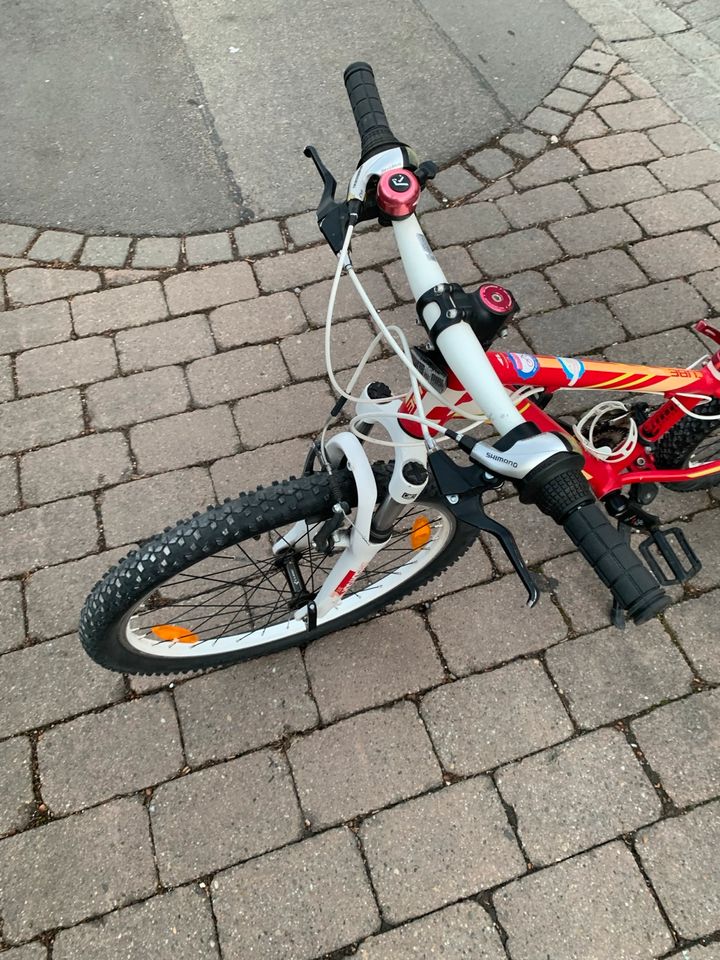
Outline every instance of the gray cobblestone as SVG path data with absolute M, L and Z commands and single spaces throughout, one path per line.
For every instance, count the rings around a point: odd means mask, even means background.
M 652 960 L 670 950 L 674 942 L 631 854 L 620 842 L 599 848 L 512 883 L 495 894 L 494 901 L 500 923 L 509 931 L 508 947 L 513 960 L 575 960 L 581 956 L 598 960 Z
M 535 228 L 515 232 L 504 237 L 481 241 L 470 248 L 471 255 L 482 269 L 489 275 L 506 274 L 533 268 L 553 261 L 562 257 L 562 251 L 552 238 L 542 230 Z
M 519 189 L 523 189 L 540 186 L 580 175 L 586 172 L 585 166 L 572 151 L 565 147 L 557 147 L 532 161 L 519 172 L 512 177 L 513 184 Z
M 103 337 L 89 337 L 84 339 L 35 348 L 20 354 L 16 360 L 16 374 L 20 394 L 46 393 L 51 391 L 92 382 L 114 376 L 117 371 L 117 358 L 112 341 Z
M 48 928 L 67 926 L 93 915 L 111 910 L 132 900 L 154 894 L 156 883 L 146 813 L 138 800 L 126 799 L 91 810 L 81 815 L 46 824 L 41 828 L 16 835 L 0 842 L 0 904 L 4 921 L 4 935 L 11 943 L 28 938 Z
M 488 514 L 513 531 L 521 553 L 528 564 L 533 565 L 554 556 L 569 552 L 573 549 L 572 544 L 562 528 L 538 510 L 533 510 L 514 497 L 490 504 L 487 508 Z M 513 568 L 502 550 L 493 538 L 488 538 L 489 547 L 497 568 L 504 573 L 511 572 Z M 518 596 L 522 595 L 522 590 L 518 584 Z
M 20 583 L 16 581 L 0 581 L 0 653 L 4 653 L 22 645 L 25 637 L 25 628 L 22 601 L 22 588 Z
M 26 399 L 22 399 L 4 404 L 0 418 L 0 453 L 12 453 L 40 445 L 48 444 L 74 436 L 83 431 L 82 407 L 78 391 L 73 389 Z
M 631 201 L 659 195 L 665 190 L 656 179 L 643 166 L 630 166 L 608 172 L 594 174 L 579 178 L 575 185 L 593 207 L 603 207 L 627 203 Z
M 643 241 L 632 246 L 633 255 L 650 276 L 657 281 L 681 276 L 698 271 L 709 270 L 720 266 L 720 245 L 706 234 L 696 231 L 687 231 L 669 236 Z
M 296 294 L 289 292 L 283 292 L 269 296 L 222 306 L 212 311 L 210 315 L 210 322 L 213 334 L 219 347 L 223 349 L 248 345 L 303 332 L 307 324 Z
M 392 229 L 384 228 L 378 228 L 364 229 L 365 225 L 363 224 L 359 233 L 354 236 L 351 247 L 351 255 L 355 269 L 359 270 L 386 262 L 398 256 L 398 249 Z M 475 189 L 477 189 L 482 185 L 478 184 Z
M 419 915 L 502 882 L 525 871 L 524 860 L 509 829 L 502 806 L 489 778 L 479 777 L 451 786 L 425 797 L 412 800 L 393 809 L 381 812 L 366 820 L 359 833 L 384 918 L 394 923 Z
M 48 567 L 37 571 L 28 578 L 25 589 L 26 594 L 29 635 L 35 639 L 49 639 L 69 632 L 77 628 L 79 615 L 84 600 L 93 585 L 107 569 L 124 555 L 124 551 L 112 550 L 89 556 L 79 560 Z
M 584 70 L 604 74 L 608 74 L 618 61 L 618 59 L 615 55 L 592 49 L 587 49 L 575 61 L 574 66 Z
M 556 353 L 562 351 L 568 355 L 584 354 L 597 348 L 625 339 L 625 333 L 621 326 L 612 316 L 606 307 L 598 303 L 591 302 L 562 308 L 537 316 L 531 316 L 521 322 L 521 328 L 524 335 L 537 351 L 545 353 Z
M 285 442 L 261 447 L 254 451 L 219 460 L 211 465 L 210 471 L 217 498 L 222 501 L 225 497 L 237 497 L 242 491 L 253 491 L 257 485 L 269 485 L 271 481 L 285 479 L 289 476 L 296 476 L 300 474 L 309 448 L 309 440 L 293 439 Z
M 80 263 L 84 266 L 93 266 L 122 268 L 126 261 L 130 246 L 131 238 L 125 237 L 96 236 L 87 238 L 83 247 Z
M 550 224 L 549 230 L 569 255 L 581 255 L 641 239 L 642 233 L 636 222 L 619 208 L 611 208 Z
M 10 302 L 19 305 L 26 305 L 70 296 L 74 294 L 95 290 L 100 287 L 100 277 L 96 272 L 85 270 L 63 270 L 48 268 L 30 267 L 15 270 L 8 274 L 5 281 Z
M 130 425 L 151 419 L 163 417 L 186 410 L 191 399 L 182 370 L 176 367 L 165 367 L 157 370 L 104 381 L 91 385 L 87 390 L 87 405 L 91 426 L 97 429 L 107 429 Z
M 189 313 L 219 306 L 227 303 L 254 298 L 258 291 L 250 266 L 246 263 L 228 263 L 185 272 L 171 277 L 164 282 L 165 293 L 171 314 Z
M 683 230 L 716 222 L 720 217 L 720 210 L 701 192 L 693 190 L 686 190 L 631 204 L 627 209 L 638 220 L 645 231 L 651 235 L 656 235 Z
M 293 243 L 299 246 L 304 246 L 318 242 L 322 239 L 317 220 L 316 212 L 313 210 L 287 219 L 285 226 Z
M 153 833 L 161 880 L 168 886 L 211 873 L 230 864 L 253 857 L 296 840 L 302 836 L 303 824 L 287 762 L 281 752 L 263 751 L 203 770 L 160 786 L 154 792 L 150 805 Z
M 718 311 L 720 311 L 720 270 L 716 269 L 715 270 L 699 273 L 691 277 L 691 282 L 709 303 Z
M 660 156 L 660 152 L 644 133 L 636 132 L 626 132 L 578 142 L 576 148 L 588 165 L 595 170 L 604 170 L 647 162 L 656 159 Z M 650 169 L 654 171 L 654 164 Z
M 565 135 L 565 140 L 571 143 L 573 143 L 603 136 L 608 130 L 607 126 L 593 110 L 587 110 L 578 115 Z
M 230 411 L 223 405 L 201 410 L 196 410 L 132 427 L 130 433 L 131 446 L 137 460 L 138 470 L 144 473 L 157 473 L 188 466 L 236 453 L 239 445 L 237 434 Z
M 572 114 L 578 113 L 588 101 L 588 96 L 577 92 L 558 87 L 543 100 L 544 105 L 551 108 L 565 113 Z
M 76 636 L 67 636 L 5 654 L 0 661 L 0 674 L 3 686 L 3 698 L 0 704 L 0 736 L 6 737 L 16 733 L 57 721 L 71 715 L 116 701 L 124 695 L 124 685 L 120 675 L 110 673 L 92 663 L 83 650 Z
M 503 150 L 496 148 L 486 148 L 470 156 L 467 160 L 468 165 L 480 176 L 488 180 L 495 180 L 513 170 L 515 162 Z
M 720 683 L 720 649 L 714 639 L 714 623 L 716 615 L 717 593 L 709 593 L 675 606 L 666 612 L 665 616 L 668 624 L 685 652 L 690 658 L 701 678 L 714 683 Z
M 0 578 L 21 574 L 41 566 L 75 558 L 94 551 L 97 547 L 97 529 L 92 502 L 88 496 L 27 509 L 0 518 L 0 537 L 7 546 L 0 557 Z
M 194 361 L 187 367 L 187 375 L 191 393 L 197 406 L 205 406 L 249 396 L 279 387 L 290 379 L 278 345 L 266 344 L 233 350 Z
M 572 734 L 574 728 L 539 661 L 530 659 L 478 676 L 473 676 L 438 688 L 423 697 L 421 711 L 444 768 L 462 776 L 481 772 L 564 739 Z
M 307 681 L 300 654 L 296 649 L 242 664 L 184 683 L 176 689 L 175 695 L 188 758 L 192 765 L 212 759 L 220 759 L 276 741 L 286 734 L 314 727 L 317 722 L 317 709 L 307 690 Z
M 689 153 L 702 149 L 707 146 L 707 138 L 701 133 L 692 127 L 684 123 L 673 123 L 666 126 L 661 126 L 647 132 L 648 136 L 661 150 L 667 156 Z
M 162 693 L 114 706 L 99 714 L 91 714 L 54 727 L 42 735 L 38 744 L 38 761 L 43 799 L 54 813 L 69 813 L 97 803 L 118 794 L 133 792 L 178 774 L 184 764 L 179 732 L 172 701 L 167 694 Z
M 150 325 L 139 329 L 121 331 L 115 338 L 121 369 L 125 372 L 144 370 L 175 363 L 180 363 L 215 353 L 215 346 L 206 317 L 199 315 L 192 315 Z
M 645 364 L 661 366 L 667 365 L 670 361 L 680 366 L 688 366 L 702 356 L 703 348 L 696 336 L 687 329 L 676 328 L 608 347 L 605 352 L 607 359 L 623 363 L 641 362 Z
M 461 904 L 456 904 L 413 922 L 365 940 L 360 946 L 356 954 L 357 960 L 412 960 L 423 955 L 428 958 L 439 957 L 446 953 L 448 957 L 469 958 L 476 957 L 480 960 L 505 960 L 506 956 L 499 937 L 489 916 L 476 902 L 469 901 Z
M 359 624 L 316 641 L 307 648 L 305 657 L 312 690 L 324 721 L 328 722 L 350 713 L 376 706 L 441 682 L 445 676 L 430 637 L 417 614 L 409 611 L 400 611 L 365 624 Z
M 49 261 L 57 260 L 70 261 L 77 255 L 84 238 L 80 234 L 54 230 L 45 230 L 35 241 L 27 254 L 31 259 Z
M 300 302 L 312 327 L 324 325 L 326 318 L 328 299 L 331 287 L 331 281 L 324 281 L 305 288 L 300 295 Z M 333 319 L 337 321 L 354 317 L 365 316 L 367 312 L 348 277 L 344 275 L 339 284 Z M 394 303 L 394 296 L 383 276 L 377 269 L 361 273 L 360 278 L 371 300 L 377 309 L 382 309 Z
M 12 372 L 12 365 L 9 357 L 5 356 L 0 356 L 0 402 L 4 402 L 13 399 L 15 394 Z
M 225 232 L 199 235 L 186 237 L 184 242 L 186 259 L 189 266 L 198 266 L 233 260 L 233 253 L 229 235 Z
M 720 793 L 719 725 L 720 713 L 720 690 L 700 693 L 680 702 L 667 705 L 634 722 L 633 729 L 650 765 L 673 800 L 680 806 L 709 799 Z
M 184 516 L 188 516 L 212 502 L 214 498 L 211 483 L 206 468 L 191 468 L 133 481 L 113 488 L 102 496 L 101 511 L 106 540 L 109 545 L 126 544 L 155 534 Z
M 535 271 L 527 271 L 502 278 L 499 282 L 510 289 L 519 305 L 519 311 L 516 317 L 523 317 L 538 311 L 547 310 L 560 306 L 560 301 L 554 290 L 541 274 Z M 502 349 L 502 340 L 499 345 Z
M 441 772 L 415 705 L 400 703 L 391 708 L 362 714 L 348 719 L 293 742 L 288 750 L 299 799 L 305 815 L 314 828 L 326 827 L 358 816 L 441 785 Z
M 569 260 L 548 268 L 547 272 L 553 284 L 569 303 L 576 303 L 620 293 L 645 284 L 646 280 L 643 274 L 625 252 L 618 250 L 610 250 L 590 255 L 584 259 Z M 643 242 L 635 245 L 634 250 L 643 246 Z M 647 258 L 639 257 L 644 266 Z M 644 241 L 650 243 L 657 241 Z
M 234 415 L 243 445 L 252 448 L 311 433 L 322 426 L 332 404 L 332 396 L 324 381 L 294 385 L 273 394 L 262 394 L 239 401 L 234 408 Z
M 80 296 L 73 299 L 71 306 L 75 330 L 80 337 L 124 328 L 150 324 L 167 316 L 167 309 L 160 284 L 153 280 Z
M 132 260 L 132 266 L 138 268 L 175 268 L 179 260 L 180 254 L 180 239 L 173 237 L 147 237 L 137 241 Z
M 524 654 L 542 649 L 565 638 L 567 634 L 567 628 L 558 610 L 546 599 L 528 617 L 523 589 L 514 577 L 507 577 L 489 584 L 473 588 L 464 593 L 439 600 L 432 605 L 430 612 L 430 622 L 439 639 L 441 648 L 451 671 L 457 675 L 478 671 Z M 467 616 L 466 609 L 483 612 L 481 622 Z
M 224 960 L 243 960 L 251 955 L 254 960 L 276 960 L 280 957 L 291 957 L 295 960 L 309 960 L 335 950 L 375 932 L 381 923 L 353 834 L 348 829 L 336 829 L 322 834 L 223 873 L 214 884 L 213 899 Z
M 589 102 L 589 108 L 595 108 L 608 104 L 628 101 L 631 97 L 629 91 L 616 80 L 609 80 Z
M 544 149 L 547 143 L 547 139 L 527 129 L 514 132 L 510 132 L 503 137 L 500 142 L 503 147 L 526 159 L 534 157 Z
M 523 228 L 545 222 L 584 213 L 588 208 L 580 195 L 568 183 L 562 182 L 540 187 L 500 199 L 496 202 L 513 227 Z
M 332 276 L 337 265 L 331 250 L 324 245 L 307 250 L 266 258 L 256 264 L 256 272 L 261 289 L 269 293 L 289 289 Z
M 684 695 L 690 690 L 692 675 L 680 653 L 656 621 L 639 628 L 628 627 L 623 634 L 611 628 L 571 641 L 548 651 L 547 662 L 553 676 L 566 698 L 573 716 L 581 726 L 588 728 L 636 713 L 667 699 Z
M 550 587 L 565 614 L 569 616 L 576 631 L 583 633 L 609 626 L 612 601 L 611 595 L 587 563 L 581 562 L 577 553 L 551 560 L 543 566 L 543 572 L 550 582 Z
M 655 284 L 609 298 L 608 304 L 613 313 L 634 336 L 641 336 L 668 328 L 683 325 L 704 318 L 707 312 L 705 303 L 685 280 L 672 280 Z
M 438 173 L 433 181 L 434 187 L 446 198 L 453 200 L 461 198 L 480 189 L 482 184 L 476 177 L 460 164 L 455 164 Z M 470 157 L 467 164 L 472 165 Z
M 522 760 L 499 771 L 496 778 L 499 790 L 518 818 L 517 827 L 524 849 L 535 865 L 551 863 L 635 829 L 658 818 L 663 810 L 660 799 L 647 779 L 623 735 L 615 730 L 603 729 Z
M 325 356 L 324 351 L 325 331 L 321 328 L 285 338 L 280 345 L 283 356 L 294 380 L 302 380 L 325 375 Z M 364 320 L 354 320 L 349 322 L 333 324 L 331 343 L 331 352 L 334 371 L 339 371 L 356 365 L 362 358 L 371 341 L 370 329 Z M 379 345 L 372 356 L 377 357 L 381 355 Z
M 665 102 L 658 98 L 649 98 L 598 107 L 598 112 L 602 118 L 614 131 L 630 131 L 643 130 L 675 122 L 679 119 L 676 113 Z
M 540 105 L 534 109 L 525 119 L 524 124 L 531 129 L 547 135 L 558 136 L 566 129 L 572 119 L 565 114 Z
M 561 86 L 589 95 L 596 93 L 600 88 L 604 82 L 605 78 L 601 75 L 574 66 L 561 80 Z
M 476 203 L 428 213 L 423 216 L 422 225 L 431 243 L 439 247 L 478 240 L 504 233 L 508 228 L 506 220 L 493 204 Z
M 284 247 L 284 241 L 278 223 L 271 221 L 260 221 L 236 228 L 234 234 L 239 255 L 244 258 L 279 250 Z
M 649 169 L 661 182 L 671 189 L 681 189 L 692 188 L 720 180 L 720 153 L 713 150 L 702 150 L 694 153 L 661 159 L 650 165 Z
M 3 771 L 3 776 L 0 780 L 0 835 L 18 829 L 22 829 L 28 825 L 35 808 L 32 779 L 30 741 L 25 737 L 18 737 L 0 743 L 0 766 Z
M 6 513 L 18 508 L 19 504 L 19 491 L 17 469 L 14 458 L 0 458 L 0 513 Z
M 6 314 L 0 327 L 0 353 L 10 353 L 61 342 L 69 339 L 72 329 L 68 305 L 61 301 L 19 308 Z
M 21 256 L 37 233 L 35 228 L 11 224 L 0 223 L 0 254 L 13 257 Z
M 91 957 L 95 960 L 116 960 L 142 955 L 150 956 L 155 960 L 218 960 L 218 949 L 209 899 L 201 890 L 188 887 L 171 891 L 117 911 L 98 920 L 61 931 L 54 938 L 53 951 L 55 960 L 78 960 Z
M 108 288 L 126 285 L 146 280 L 154 279 L 160 276 L 163 271 L 159 270 L 143 269 L 129 269 L 106 269 L 102 271 L 105 282 Z
M 38 941 L 34 941 L 18 948 L 6 950 L 6 960 L 47 960 L 47 949 L 44 943 Z
M 25 454 L 21 460 L 21 481 L 25 503 L 35 505 L 112 485 L 131 476 L 132 470 L 127 442 L 119 432 L 82 437 Z
M 642 832 L 635 843 L 646 871 L 671 922 L 682 938 L 693 939 L 716 930 L 720 921 L 720 804 L 716 802 L 687 813 L 683 816 L 662 821 Z

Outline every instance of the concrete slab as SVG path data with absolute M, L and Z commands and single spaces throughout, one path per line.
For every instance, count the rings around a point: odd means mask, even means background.
M 476 71 L 411 0 L 396 0 L 390 8 L 385 0 L 363 0 L 351 5 L 323 0 L 304 0 L 291 17 L 283 0 L 269 0 L 261 4 L 243 0 L 170 0 L 209 102 L 227 156 L 244 197 L 257 218 L 297 212 L 317 204 L 321 182 L 301 151 L 309 141 L 316 144 L 341 185 L 346 183 L 359 158 L 359 143 L 342 80 L 343 69 L 353 60 L 366 60 L 373 66 L 393 131 L 423 153 L 443 162 L 509 126 L 508 115 Z
M 47 0 L 41 4 L 4 4 L 0 46 L 0 88 L 4 91 L 0 107 L 0 220 L 43 226 L 59 226 L 91 233 L 174 233 L 204 230 L 239 222 L 243 205 L 214 145 L 212 129 L 203 114 L 197 80 L 172 21 L 158 0 Z
M 585 47 L 591 43 L 595 35 L 584 20 L 563 0 L 536 0 L 530 5 L 523 0 L 437 0 L 417 0 L 477 73 L 479 81 L 488 86 L 514 117 L 522 118 L 547 95 Z

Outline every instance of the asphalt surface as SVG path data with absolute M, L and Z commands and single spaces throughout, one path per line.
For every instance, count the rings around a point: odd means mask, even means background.
M 353 6 L 333 0 L 301 0 L 291 5 L 272 0 L 260 4 L 242 0 L 50 0 L 38 5 L 4 2 L 0 37 L 0 130 L 0 220 L 100 233 L 176 234 L 221 229 L 250 220 L 300 212 L 315 204 L 319 183 L 301 152 L 306 142 L 315 142 L 343 182 L 355 164 L 358 150 L 341 78 L 345 64 L 363 58 L 373 64 L 393 127 L 423 154 L 442 162 L 481 144 L 527 114 L 553 86 L 594 34 L 564 0 L 536 0 L 531 18 L 523 0 L 395 0 L 358 0 Z

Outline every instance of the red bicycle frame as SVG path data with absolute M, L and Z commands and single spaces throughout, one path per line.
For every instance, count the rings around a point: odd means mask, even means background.
M 703 367 L 698 369 L 659 367 L 607 362 L 593 359 L 489 351 L 487 355 L 495 372 L 506 387 L 513 389 L 524 386 L 539 387 L 551 394 L 559 390 L 607 390 L 662 395 L 666 400 L 639 427 L 638 442 L 626 458 L 608 463 L 582 448 L 585 459 L 584 472 L 598 499 L 628 484 L 656 482 L 660 483 L 689 481 L 720 472 L 720 459 L 694 467 L 672 470 L 656 469 L 651 447 L 693 408 L 711 398 L 720 397 L 720 349 Z M 518 400 L 518 412 L 545 431 L 568 433 L 566 428 L 529 398 Z M 461 382 L 448 370 L 448 387 L 444 395 L 449 403 L 476 416 L 478 412 Z M 462 416 L 440 402 L 425 411 L 426 417 L 441 426 Z M 414 414 L 416 407 L 414 398 L 410 393 L 403 402 L 398 414 Z M 422 436 L 419 423 L 400 419 L 406 432 L 415 437 Z M 707 328 L 704 324 L 699 329 L 704 333 Z M 673 401 L 676 396 L 682 405 Z

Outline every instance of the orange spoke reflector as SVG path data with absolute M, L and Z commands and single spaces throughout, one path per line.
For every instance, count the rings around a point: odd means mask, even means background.
M 418 516 L 414 522 L 410 534 L 410 543 L 413 550 L 419 549 L 426 545 L 430 539 L 431 535 L 431 527 L 427 516 Z
M 200 641 L 198 635 L 180 626 L 169 624 L 162 624 L 151 627 L 151 632 L 155 634 L 160 640 L 173 642 L 188 643 L 195 643 Z

